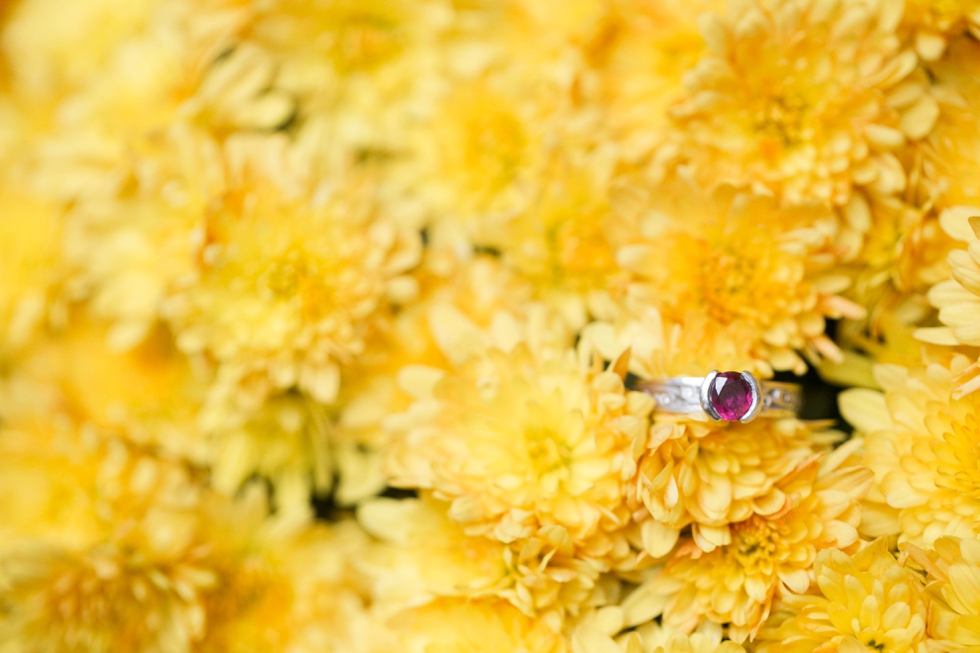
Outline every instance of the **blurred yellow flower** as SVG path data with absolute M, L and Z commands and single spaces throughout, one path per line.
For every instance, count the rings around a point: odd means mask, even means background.
M 590 315 L 609 315 L 611 298 L 623 295 L 627 275 L 617 266 L 607 229 L 613 229 L 610 207 L 607 200 L 609 169 L 594 158 L 587 163 L 577 164 L 559 160 L 548 167 L 548 177 L 535 198 L 519 211 L 500 219 L 488 218 L 474 228 L 474 243 L 499 250 L 502 264 L 528 283 L 538 298 L 554 306 L 576 330 L 586 323 Z
M 664 609 L 664 622 L 690 628 L 704 619 L 729 624 L 729 636 L 737 642 L 756 635 L 763 626 L 775 599 L 789 592 L 802 593 L 810 586 L 810 569 L 817 551 L 830 548 L 852 550 L 860 544 L 856 528 L 860 518 L 859 502 L 870 486 L 871 472 L 864 468 L 852 467 L 829 471 L 818 477 L 818 462 L 813 458 L 776 484 L 786 499 L 784 506 L 776 513 L 751 515 L 747 520 L 730 525 L 730 541 L 706 554 L 692 540 L 682 543 L 663 569 L 665 585 L 679 584 L 679 589 Z
M 684 95 L 684 87 L 682 81 L 685 73 L 695 66 L 705 49 L 705 43 L 698 28 L 698 19 L 704 12 L 724 10 L 724 3 L 720 0 L 625 0 L 618 5 L 623 18 L 617 27 L 603 71 L 602 81 L 606 87 L 610 133 L 622 150 L 621 154 L 626 163 L 647 164 L 656 146 L 662 143 L 671 124 L 667 109 Z
M 913 33 L 915 49 L 921 58 L 928 61 L 936 60 L 943 55 L 949 39 L 968 32 L 975 36 L 980 35 L 980 3 L 975 0 L 908 0 L 905 4 L 904 27 Z
M 0 222 L 0 356 L 8 355 L 10 350 L 23 346 L 35 333 L 37 327 L 50 318 L 58 284 L 66 273 L 60 263 L 63 225 L 55 207 L 50 203 L 3 183 L 0 187 L 0 203 L 4 208 L 4 215 Z
M 977 108 L 980 96 L 980 43 L 971 38 L 961 37 L 952 40 L 947 53 L 938 61 L 929 65 L 928 70 L 935 80 L 932 93 L 939 102 L 940 113 L 934 130 L 922 144 L 922 182 L 926 193 L 944 208 L 963 204 L 980 205 L 980 167 L 974 154 L 980 143 L 980 118 Z
M 401 275 L 417 263 L 420 250 L 419 235 L 382 216 L 369 195 L 371 188 L 359 179 L 295 187 L 317 172 L 301 158 L 293 177 L 284 177 L 295 151 L 285 150 L 279 140 L 254 142 L 255 148 L 229 163 L 243 168 L 227 192 L 213 201 L 204 228 L 196 276 L 168 301 L 167 316 L 175 325 L 178 347 L 190 354 L 207 353 L 219 361 L 218 383 L 240 387 L 242 406 L 255 405 L 275 391 L 298 387 L 320 402 L 335 401 L 340 385 L 340 367 L 364 350 L 365 339 L 389 302 L 410 299 L 415 286 Z
M 722 638 L 722 628 L 714 624 L 705 624 L 692 634 L 653 622 L 643 625 L 628 633 L 620 635 L 614 640 L 607 634 L 596 628 L 588 625 L 579 626 L 573 632 L 571 638 L 571 653 L 613 653 L 619 651 L 626 653 L 744 653 L 745 649 L 737 643 Z
M 757 649 L 761 653 L 784 650 L 788 653 L 808 653 L 816 651 L 831 653 L 862 650 L 874 650 L 892 653 L 912 653 L 923 650 L 927 637 L 926 628 L 930 607 L 921 578 L 902 562 L 897 562 L 889 550 L 886 539 L 880 538 L 851 556 L 834 549 L 819 552 L 815 560 L 813 572 L 819 592 L 784 596 L 777 608 L 774 619 L 779 625 L 763 629 Z
M 550 614 L 578 614 L 591 598 L 599 582 L 599 566 L 578 556 L 568 536 L 532 537 L 508 545 L 481 535 L 466 535 L 463 526 L 449 518 L 450 503 L 436 500 L 427 494 L 420 500 L 395 500 L 380 498 L 363 502 L 358 509 L 359 523 L 381 542 L 359 559 L 356 564 L 370 580 L 373 610 L 382 614 L 392 614 L 418 603 L 442 596 L 502 598 L 526 614 L 540 618 Z
M 703 192 L 687 180 L 677 179 L 651 192 L 651 200 L 637 204 L 636 216 L 623 216 L 632 224 L 620 234 L 624 241 L 618 248 L 616 261 L 633 274 L 627 300 L 635 316 L 648 306 L 655 306 L 670 323 L 701 322 L 709 340 L 719 339 L 718 349 L 734 349 L 740 356 L 756 359 L 752 369 L 757 372 L 791 369 L 801 374 L 806 368 L 800 350 L 812 356 L 839 357 L 840 352 L 824 332 L 826 318 L 861 317 L 864 310 L 837 294 L 846 289 L 850 280 L 832 268 L 834 250 L 832 242 L 838 226 L 831 212 L 815 205 L 782 209 L 774 200 L 721 188 L 712 193 Z
M 65 3 L 58 0 L 32 0 L 18 3 L 5 20 L 4 38 L 5 52 L 15 85 L 28 94 L 36 97 L 65 95 L 93 81 L 101 75 L 120 44 L 142 31 L 154 10 L 155 0 L 98 0 L 82 3 Z
M 545 109 L 537 104 L 534 96 L 522 96 L 508 86 L 513 79 L 492 77 L 463 82 L 451 88 L 432 110 L 431 127 L 418 134 L 417 157 L 409 173 L 421 177 L 417 182 L 420 194 L 442 219 L 466 226 L 487 215 L 504 214 L 523 208 L 531 197 L 544 156 L 540 140 L 544 137 L 542 115 Z M 436 243 L 442 237 L 436 231 Z
M 567 649 L 560 633 L 550 624 L 527 617 L 501 600 L 473 600 L 442 598 L 397 614 L 386 622 L 390 643 L 383 650 L 400 650 L 412 653 L 464 653 L 476 650 L 492 653 L 509 653 L 513 651 L 525 651 L 529 653 L 561 653 Z
M 733 5 L 726 16 L 705 14 L 701 27 L 709 50 L 685 78 L 687 93 L 670 111 L 677 124 L 677 138 L 668 153 L 694 166 L 698 178 L 707 184 L 732 183 L 774 193 L 787 205 L 816 200 L 834 205 L 846 205 L 855 187 L 865 187 L 875 194 L 888 195 L 905 189 L 906 173 L 893 152 L 908 140 L 927 136 L 937 116 L 935 101 L 927 95 L 924 82 L 919 89 L 907 82 L 916 65 L 915 53 L 903 49 L 895 29 L 903 14 L 900 0 L 842 0 L 834 3 L 809 0 L 744 0 Z
M 195 256 L 202 237 L 202 221 L 208 205 L 226 186 L 226 175 L 219 146 L 199 131 L 176 128 L 163 133 L 141 152 L 142 156 L 117 168 L 110 174 L 84 157 L 84 163 L 96 170 L 75 170 L 72 157 L 63 157 L 61 164 L 70 167 L 65 180 L 57 180 L 49 192 L 74 195 L 76 184 L 97 195 L 96 185 L 117 185 L 116 173 L 129 182 L 125 192 L 112 188 L 106 189 L 106 196 L 77 201 L 66 217 L 65 257 L 71 267 L 68 289 L 73 299 L 86 299 L 96 316 L 113 322 L 108 341 L 116 348 L 131 347 L 143 339 L 159 320 L 162 302 L 195 270 Z M 113 169 L 117 162 L 113 159 L 103 163 Z
M 893 365 L 877 366 L 874 376 L 884 392 L 865 389 L 846 390 L 840 398 L 841 412 L 864 438 L 865 462 L 875 474 L 875 483 L 867 502 L 878 505 L 875 518 L 862 524 L 862 530 L 872 536 L 895 534 L 911 542 L 929 544 L 942 535 L 972 536 L 980 533 L 980 499 L 978 493 L 980 482 L 976 466 L 977 419 L 979 396 L 975 393 L 959 398 L 955 394 L 955 378 L 967 367 L 967 360 L 961 356 L 953 359 L 948 367 L 937 364 L 911 370 Z

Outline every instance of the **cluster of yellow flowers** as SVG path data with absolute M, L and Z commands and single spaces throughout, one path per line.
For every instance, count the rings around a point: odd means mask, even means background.
M 419 653 L 819 653 L 980 651 L 980 0 L 275 0 L 6 0 L 0 11 L 0 653 L 378 653 L 392 650 Z M 662 411 L 636 381 L 711 372 L 744 369 L 763 379 L 814 371 L 841 387 L 840 409 L 853 434 L 828 421 L 766 418 L 730 423 Z

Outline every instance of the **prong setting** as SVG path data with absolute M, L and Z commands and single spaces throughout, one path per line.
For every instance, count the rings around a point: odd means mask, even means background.
M 762 394 L 760 385 L 753 375 L 747 371 L 742 371 L 741 376 L 749 386 L 751 391 L 751 404 L 748 411 L 739 421 L 745 423 L 752 421 L 760 412 L 762 405 Z
M 700 387 L 699 396 L 701 406 L 705 413 L 715 421 L 721 421 L 722 419 L 713 405 L 709 395 L 711 386 L 718 374 L 718 370 L 712 370 L 704 379 Z

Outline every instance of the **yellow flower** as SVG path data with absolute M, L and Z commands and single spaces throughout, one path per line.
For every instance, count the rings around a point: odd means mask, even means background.
M 568 538 L 529 538 L 508 545 L 480 535 L 468 536 L 462 526 L 449 517 L 449 504 L 425 495 L 419 500 L 372 499 L 358 507 L 358 522 L 381 542 L 356 561 L 370 581 L 373 609 L 382 614 L 393 614 L 406 608 L 444 596 L 502 598 L 528 615 L 544 619 L 549 614 L 578 613 L 590 598 L 600 581 L 598 567 L 576 557 L 574 548 Z
M 543 137 L 539 125 L 541 109 L 531 100 L 522 98 L 507 86 L 509 79 L 491 79 L 460 82 L 449 90 L 433 109 L 430 126 L 419 134 L 417 162 L 413 162 L 412 174 L 422 175 L 420 192 L 430 206 L 451 221 L 466 223 L 487 214 L 504 213 L 521 208 L 527 201 L 538 168 L 542 165 L 539 139 Z
M 940 223 L 948 235 L 966 246 L 960 245 L 949 253 L 948 260 L 951 270 L 951 278 L 944 279 L 931 288 L 928 295 L 930 303 L 939 309 L 939 320 L 946 326 L 918 329 L 915 336 L 926 342 L 942 345 L 980 345 L 978 330 L 980 324 L 980 285 L 976 280 L 980 270 L 975 244 L 980 238 L 976 234 L 974 225 L 980 224 L 980 208 L 961 206 L 945 210 L 940 216 Z M 973 390 L 975 386 L 964 386 L 963 393 Z
M 974 154 L 980 143 L 980 115 L 977 108 L 980 96 L 980 43 L 967 36 L 952 40 L 947 53 L 938 61 L 929 65 L 929 71 L 936 80 L 932 92 L 939 102 L 940 114 L 934 130 L 922 144 L 922 183 L 926 196 L 938 202 L 942 208 L 966 204 L 980 205 L 980 167 Z
M 980 612 L 980 540 L 972 538 L 941 537 L 932 544 L 932 550 L 924 551 L 913 545 L 908 545 L 907 550 L 911 558 L 928 573 L 929 582 L 928 589 L 934 600 L 929 622 L 929 634 L 941 642 L 942 650 L 976 651 L 980 644 L 980 623 L 977 618 Z
M 108 435 L 91 425 L 75 425 L 57 402 L 46 406 L 38 396 L 36 411 L 21 408 L 22 415 L 6 410 L 2 444 L 5 463 L 0 473 L 0 498 L 11 512 L 3 521 L 0 561 L 4 581 L 0 598 L 9 609 L 0 627 L 3 641 L 25 651 L 69 650 L 81 652 L 119 650 L 174 651 L 264 651 L 275 645 L 307 652 L 351 634 L 346 628 L 358 629 L 363 606 L 348 581 L 347 552 L 364 546 L 360 532 L 349 523 L 328 534 L 286 514 L 271 520 L 263 491 L 253 484 L 235 502 L 210 492 L 189 466 Z M 43 394 L 43 386 L 32 388 L 35 396 Z
M 133 183 L 122 195 L 114 189 L 106 191 L 107 197 L 78 201 L 66 218 L 65 258 L 72 267 L 69 289 L 75 299 L 87 299 L 94 314 L 113 323 L 108 338 L 115 348 L 131 347 L 142 340 L 160 319 L 161 304 L 179 282 L 194 272 L 196 247 L 202 237 L 202 222 L 207 206 L 225 187 L 225 174 L 220 150 L 215 142 L 198 131 L 176 128 L 168 131 L 143 150 L 142 157 L 121 167 L 119 172 Z M 83 171 L 71 169 L 64 180 L 51 181 L 50 194 L 73 193 L 76 185 L 93 194 L 100 183 L 118 183 L 101 169 Z M 75 164 L 70 156 L 61 163 L 70 168 Z M 44 168 L 50 175 L 57 166 L 53 163 Z M 110 168 L 115 162 L 104 162 Z
M 897 562 L 889 551 L 886 539 L 880 538 L 852 556 L 837 550 L 820 551 L 814 562 L 814 574 L 819 592 L 784 596 L 774 616 L 775 624 L 763 630 L 758 645 L 759 652 L 776 651 L 791 653 L 830 653 L 873 650 L 891 653 L 914 653 L 923 650 L 927 639 L 926 626 L 930 608 L 923 584 L 918 575 L 906 567 L 903 560 Z
M 146 447 L 201 465 L 208 462 L 207 442 L 196 421 L 207 389 L 208 375 L 200 373 L 174 346 L 172 334 L 163 327 L 155 329 L 138 345 L 124 351 L 117 351 L 107 346 L 107 327 L 73 312 L 64 328 L 37 342 L 28 355 L 19 360 L 11 377 L 32 383 L 43 384 L 56 394 L 64 410 L 80 423 L 120 437 L 136 445 Z
M 905 4 L 904 27 L 912 31 L 916 50 L 921 58 L 928 61 L 936 60 L 942 56 L 950 39 L 969 31 L 973 35 L 980 35 L 980 3 L 975 0 L 908 0 Z
M 588 624 L 584 624 L 575 628 L 570 639 L 572 653 L 611 653 L 615 651 L 626 653 L 744 653 L 745 649 L 740 645 L 729 640 L 723 640 L 721 627 L 710 623 L 703 624 L 695 633 L 685 633 L 670 626 L 651 622 L 640 626 L 631 632 L 620 635 L 614 639 L 600 630 Z
M 867 500 L 876 506 L 877 519 L 862 524 L 862 529 L 870 535 L 899 534 L 902 540 L 928 544 L 943 535 L 972 536 L 980 533 L 980 477 L 977 471 L 978 404 L 980 397 L 977 392 L 958 399 L 954 390 L 957 375 L 967 367 L 967 360 L 959 355 L 947 367 L 937 364 L 912 370 L 885 364 L 876 368 L 875 377 L 883 392 L 861 389 L 844 391 L 840 401 L 842 412 L 864 438 L 865 462 L 875 473 L 875 485 Z
M 229 163 L 245 168 L 225 195 L 215 200 L 207 220 L 197 275 L 168 302 L 167 315 L 175 325 L 178 347 L 190 354 L 206 353 L 219 361 L 218 383 L 239 387 L 242 406 L 255 405 L 275 391 L 298 387 L 320 402 L 332 402 L 337 398 L 341 367 L 363 352 L 365 339 L 390 301 L 411 298 L 415 286 L 401 274 L 416 264 L 421 246 L 417 234 L 380 215 L 369 186 L 358 179 L 294 188 L 294 184 L 316 174 L 312 165 L 304 161 L 291 170 L 288 155 L 275 140 L 256 142 L 254 150 Z M 272 161 L 285 168 L 274 173 Z
M 624 159 L 641 163 L 662 142 L 671 124 L 667 109 L 682 97 L 684 90 L 682 80 L 685 72 L 693 68 L 705 49 L 705 43 L 698 29 L 698 17 L 707 11 L 716 11 L 724 8 L 724 3 L 717 0 L 629 0 L 620 4 L 623 18 L 617 28 L 603 71 L 602 81 L 606 87 L 611 136 L 622 146 Z
M 796 420 L 757 420 L 749 424 L 720 425 L 686 421 L 655 423 L 645 452 L 640 457 L 635 491 L 638 511 L 633 518 L 641 528 L 645 550 L 655 558 L 667 555 L 677 541 L 681 530 L 690 526 L 693 538 L 702 550 L 708 551 L 731 542 L 730 524 L 744 521 L 757 514 L 764 516 L 776 514 L 785 509 L 790 498 L 778 486 L 779 481 L 813 453 L 811 447 L 821 442 L 827 443 L 834 434 L 816 432 L 812 426 Z
M 474 228 L 474 242 L 479 246 L 490 246 L 499 252 L 502 264 L 535 290 L 536 297 L 552 305 L 577 329 L 587 321 L 589 314 L 609 314 L 611 297 L 624 293 L 626 276 L 616 265 L 613 247 L 605 230 L 612 228 L 608 200 L 608 173 L 597 159 L 575 166 L 568 162 L 556 162 L 549 169 L 550 173 L 536 197 L 521 211 L 500 219 L 487 219 Z
M 54 650 L 76 652 L 123 650 L 158 652 L 185 650 L 201 630 L 198 598 L 215 581 L 212 574 L 196 567 L 193 555 L 175 559 L 154 559 L 153 552 L 135 551 L 97 550 L 81 554 L 65 552 L 37 552 L 4 560 L 3 568 L 10 588 L 2 594 L 5 601 L 14 607 L 0 626 L 0 634 L 7 643 L 16 642 L 15 650 L 34 651 Z
M 525 616 L 515 608 L 499 600 L 473 600 L 441 598 L 422 606 L 407 610 L 389 619 L 386 624 L 391 643 L 379 650 L 399 650 L 411 653 L 465 653 L 477 650 L 489 653 L 510 653 L 515 650 L 530 653 L 561 653 L 566 650 L 564 641 L 552 624 Z
M 261 6 L 251 31 L 257 39 L 275 48 L 277 52 L 288 53 L 287 61 L 311 50 L 324 57 L 340 74 L 349 74 L 379 67 L 397 55 L 410 34 L 412 10 L 420 8 L 425 3 L 406 1 L 385 2 L 377 0 L 358 2 L 351 0 L 310 3 L 293 0 L 276 0 Z
M 246 28 L 248 41 L 267 51 L 276 69 L 276 87 L 296 98 L 298 122 L 319 121 L 328 128 L 332 145 L 359 157 L 377 155 L 387 157 L 394 151 L 403 151 L 418 104 L 431 102 L 446 54 L 440 50 L 444 31 L 452 25 L 447 4 L 441 0 L 335 0 L 314 3 L 300 0 L 274 0 L 248 6 L 254 14 Z
M 889 195 L 904 189 L 907 176 L 893 151 L 907 140 L 926 136 L 936 119 L 935 101 L 925 93 L 925 84 L 901 84 L 917 66 L 915 53 L 903 50 L 895 29 L 903 14 L 900 0 L 845 0 L 830 3 L 811 0 L 745 0 L 732 6 L 727 17 L 706 13 L 702 27 L 709 51 L 686 77 L 687 95 L 670 110 L 677 126 L 677 137 L 670 153 L 691 164 L 702 182 L 747 185 L 777 194 L 785 203 L 798 204 L 812 199 L 838 206 L 847 203 L 855 187 L 867 187 L 873 194 Z
M 353 645 L 368 649 L 375 636 L 373 623 L 357 590 L 357 580 L 348 562 L 366 543 L 364 535 L 353 523 L 343 521 L 328 528 L 324 525 L 306 526 L 278 522 L 267 516 L 267 507 L 254 492 L 232 505 L 221 502 L 201 515 L 211 523 L 205 531 L 211 555 L 208 561 L 216 577 L 212 589 L 202 596 L 201 612 L 206 628 L 192 650 L 208 653 L 231 651 L 246 653 L 274 650 L 287 650 L 305 653 L 327 650 L 349 650 Z
M 95 427 L 74 425 L 64 406 L 40 383 L 28 389 L 34 406 L 19 405 L 16 411 L 6 410 L 1 439 L 5 463 L 0 474 L 0 499 L 10 512 L 2 525 L 0 564 L 5 582 L 0 597 L 9 608 L 1 627 L 3 642 L 17 642 L 26 651 L 64 650 L 89 651 L 132 649 L 154 651 L 181 650 L 201 628 L 196 599 L 214 579 L 199 563 L 206 553 L 195 547 L 195 515 L 201 492 L 184 465 L 101 433 Z M 17 389 L 5 386 L 5 395 Z
M 502 332 L 505 340 L 511 337 L 510 329 L 519 323 L 555 322 L 532 301 L 532 288 L 501 265 L 497 258 L 482 255 L 463 261 L 450 252 L 430 247 L 414 276 L 420 288 L 420 298 L 403 308 L 367 341 L 365 351 L 354 364 L 345 368 L 331 438 L 339 479 L 336 498 L 343 503 L 352 503 L 379 492 L 386 482 L 380 455 L 388 440 L 382 423 L 388 416 L 408 409 L 414 397 L 399 386 L 402 367 L 423 365 L 444 370 L 461 364 L 483 351 Z M 542 337 L 565 345 L 570 338 L 564 329 L 548 327 Z
M 55 298 L 55 286 L 63 274 L 60 263 L 63 227 L 54 206 L 38 198 L 18 190 L 9 183 L 2 183 L 0 187 L 0 203 L 5 213 L 0 220 L 0 343 L 0 355 L 24 345 L 34 333 L 37 326 L 48 318 Z
M 625 501 L 627 484 L 636 472 L 636 456 L 646 439 L 652 399 L 645 394 L 625 391 L 620 371 L 579 365 L 572 350 L 534 350 L 523 342 L 509 349 L 493 348 L 457 369 L 441 374 L 430 372 L 403 379 L 419 398 L 406 413 L 392 418 L 393 440 L 389 448 L 388 466 L 394 486 L 432 489 L 436 497 L 451 500 L 450 517 L 464 525 L 468 534 L 481 534 L 506 542 L 517 542 L 533 536 L 558 541 L 568 537 L 585 557 L 611 564 L 630 554 L 623 532 L 631 517 Z
M 260 406 L 250 410 L 237 407 L 233 398 L 209 402 L 199 418 L 208 443 L 208 461 L 211 473 L 210 484 L 216 491 L 231 496 L 255 474 L 270 481 L 275 493 L 276 506 L 280 514 L 291 513 L 305 514 L 310 511 L 310 496 L 322 496 L 331 490 L 334 467 L 328 438 L 329 428 L 324 408 L 312 400 L 297 393 L 286 393 L 271 396 Z
M 19 91 L 36 96 L 62 96 L 92 82 L 104 72 L 104 67 L 121 43 L 139 33 L 144 27 L 156 4 L 151 0 L 98 0 L 81 3 L 67 3 L 60 0 L 32 0 L 18 3 L 5 19 L 4 31 L 5 55 Z
M 733 349 L 739 358 L 755 359 L 751 370 L 767 375 L 773 369 L 803 371 L 806 365 L 797 352 L 802 350 L 813 356 L 840 357 L 840 351 L 824 333 L 826 318 L 863 316 L 863 309 L 837 295 L 848 286 L 850 280 L 832 269 L 836 221 L 829 211 L 816 206 L 782 209 L 771 199 L 739 193 L 725 186 L 708 195 L 688 182 L 678 179 L 657 189 L 650 199 L 639 203 L 635 217 L 625 216 L 628 224 L 617 252 L 617 262 L 633 274 L 626 304 L 636 316 L 651 306 L 658 308 L 668 323 L 703 325 L 708 341 L 717 340 L 718 356 Z
M 809 572 L 817 552 L 829 548 L 853 549 L 859 542 L 856 528 L 860 518 L 859 499 L 866 493 L 871 481 L 871 472 L 859 466 L 830 471 L 819 477 L 817 460 L 811 460 L 779 481 L 777 486 L 786 497 L 786 505 L 779 511 L 770 515 L 756 514 L 744 521 L 730 525 L 731 542 L 705 554 L 692 540 L 682 543 L 665 567 L 659 582 L 679 584 L 680 588 L 664 609 L 664 621 L 681 627 L 692 626 L 705 619 L 719 623 L 729 623 L 729 637 L 739 642 L 757 634 L 763 625 L 776 598 L 789 592 L 802 593 L 810 586 Z

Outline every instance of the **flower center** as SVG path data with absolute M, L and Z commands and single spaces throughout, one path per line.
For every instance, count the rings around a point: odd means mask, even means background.
M 980 499 L 980 436 L 980 422 L 975 415 L 969 414 L 964 422 L 953 422 L 951 430 L 944 434 L 943 441 L 934 445 L 937 456 L 937 471 L 941 477 L 939 484 L 956 490 L 975 499 Z
M 532 468 L 537 474 L 539 479 L 562 469 L 570 463 L 571 453 L 553 427 L 538 425 L 528 425 L 524 432 L 528 458 Z
M 753 517 L 748 520 L 732 525 L 733 537 L 733 545 L 732 549 L 735 559 L 744 569 L 753 570 L 759 567 L 763 563 L 770 560 L 776 551 L 776 545 L 773 539 L 773 531 L 768 522 L 757 517 Z
M 737 421 L 744 418 L 750 411 L 753 401 L 753 395 L 751 386 L 742 375 L 736 372 L 725 372 L 717 374 L 710 384 L 708 391 L 708 400 L 711 406 L 721 419 L 727 421 Z

